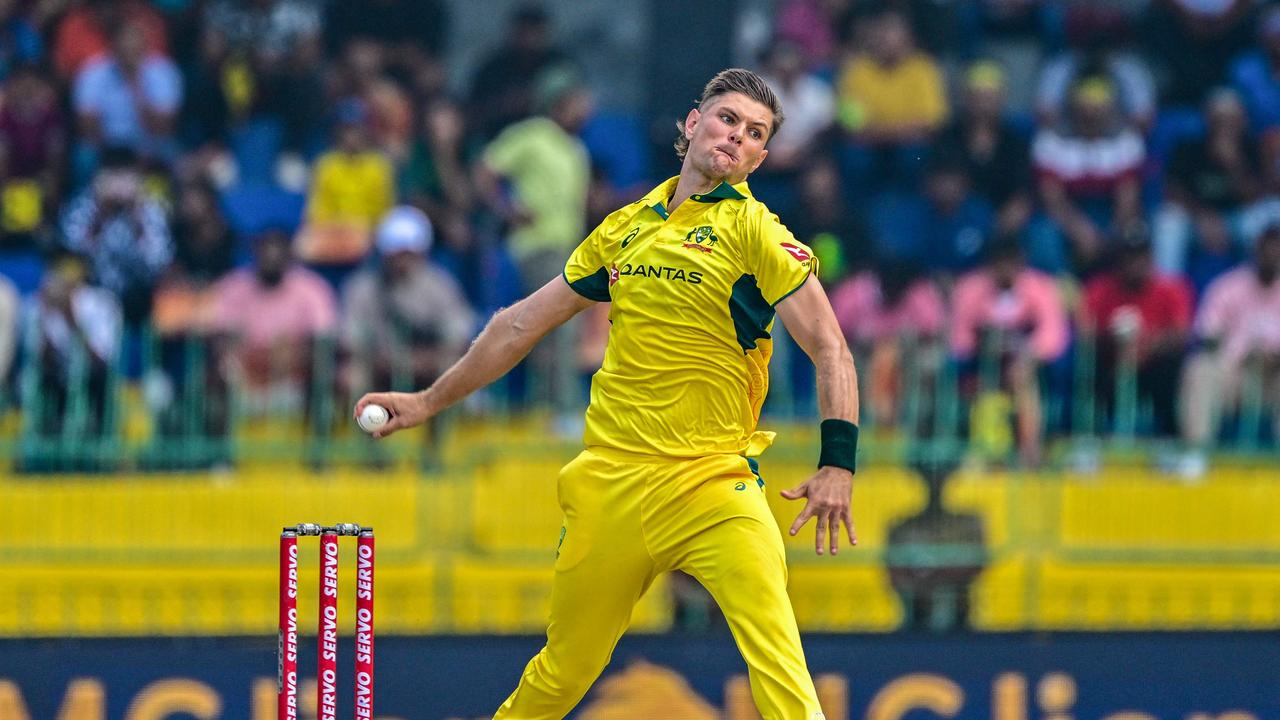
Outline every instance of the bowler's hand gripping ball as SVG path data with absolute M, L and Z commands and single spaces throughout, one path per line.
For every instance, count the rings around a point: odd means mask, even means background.
M 362 410 L 357 421 L 360 428 L 368 433 L 372 433 L 378 430 L 386 424 L 390 420 L 390 415 L 387 409 L 380 405 L 374 404 L 368 404 Z

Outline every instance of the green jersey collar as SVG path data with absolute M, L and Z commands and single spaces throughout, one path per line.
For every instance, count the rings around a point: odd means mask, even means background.
M 713 203 L 726 199 L 742 200 L 752 197 L 745 181 L 733 186 L 723 181 L 708 193 L 696 194 L 692 195 L 690 199 L 702 203 Z M 645 196 L 643 203 L 665 220 L 670 216 L 666 206 L 666 202 L 674 191 L 680 177 L 676 176 L 665 181 Z
M 693 194 L 690 199 L 700 202 L 709 203 L 713 203 L 723 199 L 735 199 L 739 200 L 746 199 L 748 192 L 745 181 L 736 186 L 731 185 L 723 181 L 709 192 L 704 194 Z M 741 187 L 741 191 L 737 188 Z

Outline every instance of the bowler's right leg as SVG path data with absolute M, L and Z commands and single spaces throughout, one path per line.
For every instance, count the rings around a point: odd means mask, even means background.
M 565 514 L 564 533 L 556 562 L 546 646 L 526 665 L 518 686 L 494 715 L 495 720 L 560 720 L 573 709 L 608 663 L 614 648 L 628 626 L 634 606 L 651 583 L 656 571 L 642 540 L 639 509 L 643 486 L 630 483 L 627 468 L 584 451 L 561 471 L 559 485 L 560 502 Z

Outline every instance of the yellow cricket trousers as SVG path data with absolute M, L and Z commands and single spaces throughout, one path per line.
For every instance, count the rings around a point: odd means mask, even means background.
M 558 720 L 570 713 L 608 663 L 614 647 L 628 626 L 634 605 L 658 575 L 677 568 L 693 576 L 708 590 L 722 610 L 749 669 L 752 696 L 764 720 L 812 720 L 823 717 L 803 655 L 798 630 L 786 590 L 787 574 L 781 533 L 767 506 L 763 483 L 744 456 L 719 455 L 689 460 L 672 460 L 589 447 L 561 470 L 557 490 L 564 517 L 564 528 L 556 564 L 546 645 L 526 666 L 518 686 L 497 711 L 494 720 Z

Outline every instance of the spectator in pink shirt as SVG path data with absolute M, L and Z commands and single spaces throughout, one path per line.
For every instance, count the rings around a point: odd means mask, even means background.
M 902 359 L 900 353 L 900 341 L 911 333 L 917 338 L 916 359 L 924 364 L 922 379 L 929 388 L 940 364 L 935 351 L 945 326 L 946 313 L 940 292 L 932 281 L 921 274 L 920 268 L 906 261 L 896 260 L 883 264 L 879 272 L 864 271 L 843 282 L 832 293 L 832 304 L 840 325 L 850 345 L 857 352 L 870 354 L 870 404 L 878 422 L 887 426 L 895 421 L 902 389 Z
M 220 281 L 214 289 L 212 320 L 215 330 L 229 342 L 223 352 L 224 364 L 232 380 L 250 388 L 270 390 L 265 393 L 253 393 L 248 397 L 296 408 L 305 395 L 306 381 L 310 373 L 314 340 L 335 332 L 338 318 L 337 303 L 332 289 L 321 276 L 293 262 L 289 236 L 281 230 L 270 230 L 255 239 L 253 267 L 234 271 Z
M 1178 471 L 1190 479 L 1202 475 L 1207 468 L 1204 452 L 1215 436 L 1219 419 L 1224 410 L 1240 405 L 1242 380 L 1249 373 L 1261 373 L 1263 395 L 1261 403 L 1273 413 L 1273 430 L 1280 435 L 1280 225 L 1271 225 L 1256 241 L 1253 262 L 1222 275 L 1209 285 L 1195 322 L 1194 331 L 1203 348 L 1191 358 L 1183 378 L 1182 397 L 1182 435 L 1191 452 L 1180 461 Z
M 1022 460 L 1031 465 L 1039 464 L 1042 447 L 1042 413 L 1037 369 L 1061 359 L 1066 350 L 1069 339 L 1067 312 L 1056 285 L 1050 276 L 1026 266 L 1024 255 L 1016 236 L 1006 235 L 992 240 L 984 266 L 960 278 L 953 291 L 952 304 L 951 352 L 971 371 L 977 369 L 980 359 L 998 362 L 1001 387 L 1011 393 L 1016 414 L 1016 433 Z

